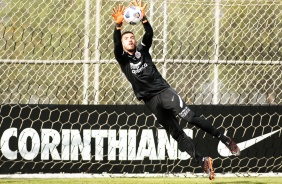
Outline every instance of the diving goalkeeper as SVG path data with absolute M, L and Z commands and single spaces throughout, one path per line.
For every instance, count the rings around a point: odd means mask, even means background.
M 157 120 L 164 128 L 178 143 L 179 150 L 187 152 L 191 157 L 195 158 L 196 162 L 200 164 L 208 175 L 210 180 L 214 180 L 214 170 L 212 165 L 213 161 L 209 156 L 203 156 L 197 152 L 191 138 L 187 136 L 179 124 L 177 119 L 177 115 L 189 123 L 195 126 L 217 138 L 221 141 L 228 147 L 232 154 L 239 156 L 240 150 L 234 141 L 229 137 L 227 137 L 223 134 L 204 118 L 196 115 L 187 105 L 178 94 L 167 82 L 161 75 L 154 64 L 148 49 L 151 47 L 153 36 L 153 30 L 145 15 L 146 4 L 142 6 L 142 1 L 138 2 L 135 0 L 132 5 L 140 8 L 143 15 L 142 24 L 145 31 L 142 41 L 138 45 L 133 33 L 129 31 L 121 32 L 121 28 L 123 23 L 125 6 L 121 5 L 114 9 L 113 17 L 115 22 L 114 33 L 114 55 L 119 64 L 122 71 L 132 86 L 134 92 L 138 100 L 142 100 L 155 116 Z

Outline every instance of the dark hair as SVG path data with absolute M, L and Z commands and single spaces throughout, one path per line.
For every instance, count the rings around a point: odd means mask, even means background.
M 134 35 L 134 33 L 130 31 L 126 31 L 122 33 L 121 38 L 126 34 L 130 33 Z

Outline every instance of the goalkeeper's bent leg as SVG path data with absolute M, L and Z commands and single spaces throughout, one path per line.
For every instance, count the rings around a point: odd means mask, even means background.
M 212 180 L 214 179 L 214 170 L 212 165 L 213 163 L 212 158 L 208 157 L 204 157 L 199 154 L 196 150 L 191 138 L 187 136 L 183 130 L 182 130 L 176 139 L 178 143 L 179 146 L 178 147 L 180 151 L 184 152 L 184 151 L 188 153 L 190 156 L 195 158 L 198 164 L 202 166 L 204 170 L 204 172 L 208 174 L 209 175 L 209 179 Z
M 200 155 L 196 150 L 191 138 L 187 136 L 183 130 L 182 130 L 176 138 L 175 138 L 178 143 L 178 147 L 180 151 L 185 152 L 187 152 L 190 156 L 195 158 L 197 162 L 197 163 L 202 164 L 203 156 Z
M 229 141 L 228 137 L 227 137 L 223 134 L 221 134 L 219 130 L 214 127 L 209 121 L 202 117 L 199 117 L 194 115 L 191 117 L 184 117 L 184 118 L 187 122 L 192 124 L 196 126 L 206 132 L 213 136 L 217 137 L 219 139 L 224 143 L 228 142 Z

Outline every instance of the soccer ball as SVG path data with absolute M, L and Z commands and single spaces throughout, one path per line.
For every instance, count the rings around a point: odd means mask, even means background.
M 140 22 L 143 17 L 140 8 L 134 6 L 130 6 L 126 8 L 124 12 L 124 20 L 129 23 L 129 24 L 134 25 Z

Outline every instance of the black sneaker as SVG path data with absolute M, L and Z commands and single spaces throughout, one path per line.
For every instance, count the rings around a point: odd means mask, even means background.
M 213 162 L 212 158 L 208 157 L 204 157 L 203 160 L 204 158 L 203 164 L 204 164 L 203 166 L 204 172 L 208 174 L 209 175 L 209 179 L 212 180 L 214 179 L 214 172 L 213 165 L 212 167 Z
M 225 144 L 230 151 L 230 152 L 236 156 L 239 156 L 240 154 L 240 150 L 236 143 L 229 137 L 228 136 L 229 141 L 226 143 Z

